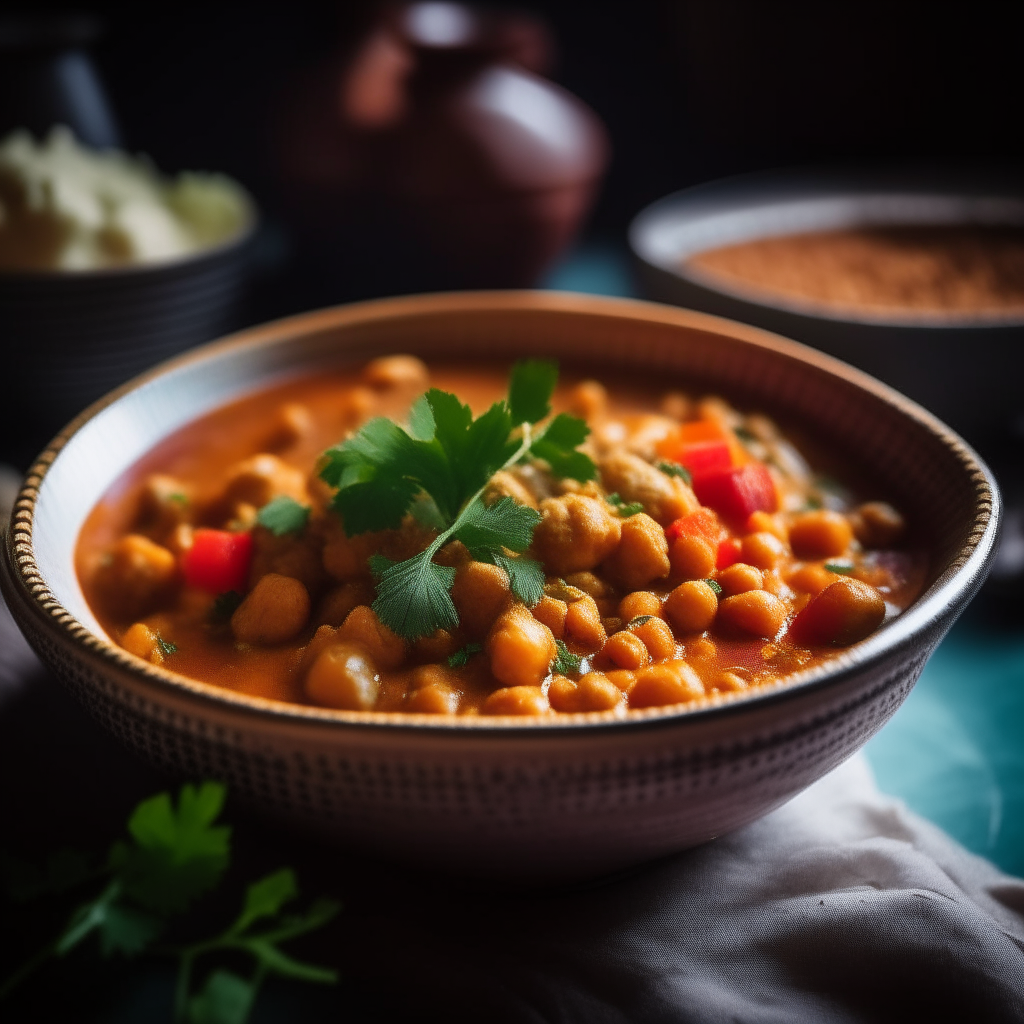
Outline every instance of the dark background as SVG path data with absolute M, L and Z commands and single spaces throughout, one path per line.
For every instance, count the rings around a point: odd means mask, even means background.
M 776 166 L 819 163 L 1016 164 L 1022 155 L 1019 41 L 1006 7 L 977 5 L 929 6 L 870 3 L 758 3 L 735 0 L 558 0 L 515 5 L 546 19 L 557 45 L 553 77 L 592 106 L 610 129 L 613 161 L 586 233 L 621 241 L 627 223 L 643 205 L 672 190 L 716 177 Z M 231 173 L 252 190 L 277 235 L 275 250 L 264 254 L 279 287 L 264 289 L 246 319 L 294 311 L 301 291 L 287 286 L 287 224 L 282 217 L 272 152 L 271 116 L 289 82 L 303 69 L 352 45 L 378 5 L 358 0 L 329 6 L 297 2 L 273 5 L 92 3 L 89 10 L 101 16 L 106 32 L 93 51 L 130 149 L 149 153 L 162 170 L 211 169 Z M 61 5 L 35 4 L 32 10 L 65 10 Z

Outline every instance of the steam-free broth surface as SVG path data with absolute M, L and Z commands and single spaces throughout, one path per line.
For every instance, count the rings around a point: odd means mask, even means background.
M 479 418 L 508 393 L 508 366 L 430 367 L 410 357 L 391 357 L 347 373 L 297 380 L 221 408 L 169 437 L 128 472 L 93 510 L 78 539 L 77 568 L 87 599 L 111 638 L 137 656 L 176 672 L 244 694 L 342 709 L 450 715 L 557 715 L 691 704 L 713 694 L 753 689 L 819 662 L 868 635 L 914 600 L 923 579 L 924 560 L 909 544 L 901 513 L 868 493 L 859 498 L 817 473 L 770 419 L 711 398 L 575 378 L 561 380 L 546 411 L 543 381 L 554 369 L 519 368 L 509 408 L 474 426 L 442 392 L 457 396 Z M 409 564 L 438 607 L 417 601 L 413 585 L 396 586 L 393 569 Z M 409 433 L 379 422 L 378 416 L 408 424 Z

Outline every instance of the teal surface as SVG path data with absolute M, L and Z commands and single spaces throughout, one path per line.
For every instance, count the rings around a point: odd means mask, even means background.
M 890 722 L 868 744 L 865 751 L 882 790 L 905 801 L 910 808 L 942 827 L 969 849 L 992 860 L 1006 871 L 1024 876 L 1024 601 L 1013 605 L 985 595 L 970 608 L 929 661 L 917 686 Z M 613 241 L 582 244 L 548 275 L 545 287 L 590 293 L 626 296 L 635 295 L 626 249 Z

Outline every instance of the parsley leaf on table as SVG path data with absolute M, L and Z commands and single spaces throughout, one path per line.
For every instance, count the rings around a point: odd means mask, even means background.
M 310 507 L 302 504 L 287 496 L 282 495 L 273 499 L 259 510 L 256 517 L 257 523 L 267 529 L 276 536 L 282 536 L 292 533 L 300 533 L 306 526 L 310 513 Z

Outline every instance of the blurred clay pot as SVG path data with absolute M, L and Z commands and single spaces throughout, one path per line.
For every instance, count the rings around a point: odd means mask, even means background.
M 422 3 L 389 10 L 375 23 L 347 59 L 316 71 L 299 84 L 283 105 L 277 144 L 287 202 L 301 252 L 333 294 L 322 297 L 455 287 L 511 287 L 533 284 L 572 240 L 592 201 L 608 158 L 607 134 L 594 113 L 578 99 L 540 75 L 552 47 L 542 23 L 510 14 L 479 13 L 459 4 Z

